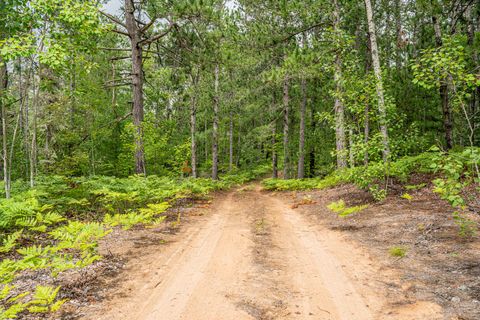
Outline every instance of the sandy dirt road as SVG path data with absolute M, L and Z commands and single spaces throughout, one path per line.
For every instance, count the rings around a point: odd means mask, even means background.
M 262 192 L 258 186 L 252 185 L 243 189 L 233 191 L 215 202 L 202 220 L 186 228 L 180 241 L 172 244 L 160 254 L 153 253 L 139 259 L 120 285 L 121 290 L 95 312 L 85 319 L 171 320 L 184 319 L 202 320 L 255 319 L 336 319 L 353 320 L 376 319 L 443 319 L 440 308 L 433 303 L 416 301 L 400 306 L 384 298 L 385 281 L 397 276 L 388 270 L 381 270 L 363 249 L 343 238 L 341 234 L 313 224 L 287 204 L 281 197 Z

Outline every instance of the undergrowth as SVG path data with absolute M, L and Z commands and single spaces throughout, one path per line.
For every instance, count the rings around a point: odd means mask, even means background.
M 345 200 L 338 200 L 340 201 L 330 203 L 327 207 L 332 211 L 336 213 L 341 217 L 346 217 L 352 214 L 357 213 L 367 208 L 369 206 L 367 205 L 362 205 L 350 207 L 347 207 L 344 201 Z
M 157 176 L 120 178 L 102 176 L 87 178 L 69 178 L 61 176 L 45 177 L 38 180 L 35 189 L 30 189 L 22 182 L 16 181 L 12 198 L 0 200 L 0 292 L 0 320 L 17 318 L 26 313 L 46 313 L 58 310 L 64 301 L 56 298 L 61 287 L 54 288 L 38 285 L 33 292 L 27 292 L 15 287 L 15 280 L 27 271 L 46 270 L 54 277 L 60 273 L 70 269 L 82 268 L 102 258 L 97 251 L 99 241 L 117 227 L 127 230 L 137 225 L 152 226 L 162 223 L 166 217 L 164 212 L 179 199 L 206 195 L 212 191 L 224 189 L 252 180 L 268 172 L 268 166 L 262 166 L 249 170 L 239 171 L 223 176 L 217 182 L 210 179 L 175 179 Z
M 474 236 L 477 231 L 477 224 L 466 217 L 466 211 L 471 210 L 462 192 L 468 187 L 473 186 L 478 194 L 480 190 L 480 174 L 478 169 L 480 161 L 480 149 L 475 147 L 456 150 L 446 153 L 433 146 L 429 151 L 415 156 L 407 156 L 386 164 L 382 162 L 372 163 L 367 166 L 361 166 L 335 171 L 323 178 L 318 178 L 297 180 L 265 179 L 262 184 L 266 190 L 300 190 L 323 189 L 349 183 L 353 183 L 360 188 L 369 192 L 376 201 L 383 201 L 387 196 L 392 182 L 403 184 L 405 191 L 423 189 L 427 184 L 408 185 L 409 178 L 415 173 L 435 175 L 433 182 L 434 187 L 433 191 L 443 199 L 449 202 L 455 210 L 452 217 L 458 226 L 460 236 Z M 409 201 L 414 198 L 406 191 L 401 197 Z

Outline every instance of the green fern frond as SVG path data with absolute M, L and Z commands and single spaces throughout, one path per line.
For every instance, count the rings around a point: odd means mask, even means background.
M 338 200 L 340 201 L 330 203 L 327 207 L 331 210 L 336 213 L 339 213 L 345 210 L 346 206 L 344 200 Z
M 3 239 L 2 244 L 0 247 L 0 253 L 4 253 L 8 252 L 15 247 L 16 243 L 16 241 L 20 238 L 23 233 L 23 229 L 17 231 Z

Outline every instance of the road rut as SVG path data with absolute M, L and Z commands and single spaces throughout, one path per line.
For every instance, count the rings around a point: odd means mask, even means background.
M 368 254 L 359 247 L 348 242 L 338 233 L 313 224 L 306 218 L 286 204 L 285 199 L 261 191 L 258 186 L 253 185 L 230 192 L 217 202 L 203 220 L 185 230 L 182 240 L 169 246 L 162 254 L 152 254 L 137 263 L 137 276 L 131 276 L 123 285 L 130 294 L 117 295 L 108 302 L 108 307 L 100 310 L 90 319 L 167 320 L 192 319 L 198 320 L 257 319 L 330 319 L 358 320 L 377 319 L 412 319 L 411 307 L 416 308 L 415 319 L 441 319 L 441 313 L 435 305 L 419 302 L 403 309 L 391 309 L 379 289 L 379 270 Z

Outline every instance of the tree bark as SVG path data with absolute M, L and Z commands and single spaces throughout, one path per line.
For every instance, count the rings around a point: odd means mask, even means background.
M 283 126 L 283 146 L 284 150 L 283 175 L 283 179 L 289 179 L 289 148 L 288 150 L 289 144 L 289 79 L 287 74 L 284 79 L 283 90 L 283 113 L 284 117 Z
M 402 26 L 401 17 L 401 11 L 402 1 L 400 0 L 395 0 L 394 14 L 395 18 L 396 40 L 396 48 L 395 61 L 397 72 L 399 72 L 402 66 L 402 60 L 401 53 L 403 46 Z
M 230 114 L 229 133 L 229 171 L 232 171 L 233 167 L 233 112 L 231 109 Z
M 214 94 L 213 109 L 214 113 L 213 118 L 213 124 L 212 159 L 212 180 L 218 180 L 218 124 L 219 118 L 218 120 L 219 104 L 219 66 L 218 61 L 215 66 L 214 77 Z
M 338 169 L 346 168 L 347 164 L 345 148 L 346 143 L 345 138 L 345 126 L 344 105 L 341 96 L 343 92 L 342 78 L 341 61 L 340 53 L 337 50 L 335 54 L 334 69 L 335 97 L 334 107 L 335 117 L 335 129 L 336 143 L 337 165 Z M 340 25 L 339 8 L 337 0 L 334 0 L 334 22 L 333 24 L 335 32 L 340 33 Z
M 353 151 L 352 146 L 353 148 L 353 131 L 350 127 L 349 129 L 348 137 L 349 149 L 349 164 L 351 168 L 355 167 L 355 160 Z
M 311 178 L 315 176 L 315 143 L 310 143 L 309 152 L 309 177 Z M 315 103 L 311 103 L 310 134 L 310 140 L 312 141 L 315 136 L 316 127 L 315 110 Z
M 132 108 L 133 122 L 135 129 L 134 137 L 135 149 L 135 174 L 146 174 L 144 150 L 143 133 L 144 110 L 143 89 L 143 64 L 141 38 L 142 33 L 135 20 L 135 8 L 132 0 L 125 0 L 125 23 L 130 38 L 132 61 L 132 96 L 133 104 Z
M 384 92 L 382 76 L 380 63 L 377 43 L 375 23 L 373 17 L 373 12 L 371 2 L 370 0 L 365 0 L 365 3 L 367 15 L 368 26 L 370 37 L 372 60 L 373 67 L 376 80 L 376 88 L 378 103 L 378 114 L 380 126 L 380 131 L 382 136 L 383 150 L 382 149 L 383 157 L 383 161 L 388 163 L 390 155 L 390 151 L 388 137 L 388 129 L 386 119 L 386 110 L 384 98 Z
M 197 89 L 199 74 L 199 70 L 198 73 L 193 76 L 193 91 L 191 99 L 190 120 L 191 147 L 191 160 L 192 178 L 198 178 L 197 169 L 197 162 L 196 155 L 197 151 L 196 138 L 196 125 L 197 103 Z
M 272 137 L 271 141 L 272 153 L 272 178 L 278 178 L 278 157 L 276 147 L 277 140 L 276 142 L 277 126 L 277 119 L 275 115 L 276 114 L 275 109 L 276 111 L 276 98 L 275 91 L 273 91 L 272 100 L 272 112 L 273 116 L 272 125 Z
M 307 101 L 307 86 L 306 79 L 302 77 L 301 83 L 302 99 L 300 111 L 300 117 L 299 140 L 299 152 L 298 167 L 297 178 L 302 180 L 305 176 L 305 117 Z
M 369 137 L 370 130 L 369 117 L 369 105 L 367 104 L 365 105 L 364 122 L 364 142 L 365 146 L 364 159 L 364 165 L 367 166 L 368 166 L 369 160 L 369 153 L 368 149 Z
M 472 49 L 472 60 L 474 64 L 476 71 L 479 67 L 479 63 L 478 50 L 474 45 L 475 39 L 475 35 L 477 31 L 475 20 L 473 12 L 474 2 L 466 9 L 466 17 L 468 21 L 467 34 L 467 43 Z M 473 90 L 471 99 L 470 104 L 470 111 L 473 117 L 473 141 L 475 145 L 476 139 L 476 133 L 478 125 L 476 119 L 476 113 L 478 112 L 480 104 L 480 86 L 476 86 Z M 478 10 L 480 11 L 480 7 Z
M 34 95 L 32 104 L 33 112 L 33 122 L 32 135 L 30 143 L 30 187 L 33 188 L 35 184 L 35 179 L 37 172 L 37 127 L 38 107 L 40 91 L 40 76 L 35 79 L 34 75 Z M 40 68 L 41 70 L 41 65 Z
M 6 108 L 4 100 L 4 96 L 8 86 L 8 73 L 6 63 L 0 59 L 0 105 L 2 121 L 2 149 L 3 171 L 4 179 L 5 197 L 10 199 L 10 181 L 9 177 L 8 154 L 7 125 L 6 112 Z
M 447 79 L 441 79 L 441 84 L 439 89 L 439 93 L 441 101 L 443 117 L 443 123 L 444 131 L 445 135 L 446 149 L 449 150 L 453 147 L 453 125 L 452 114 L 449 102 L 449 93 Z M 434 28 L 435 34 L 436 47 L 440 47 L 443 45 L 442 40 L 442 35 L 440 25 L 437 17 L 435 15 L 431 17 Z

